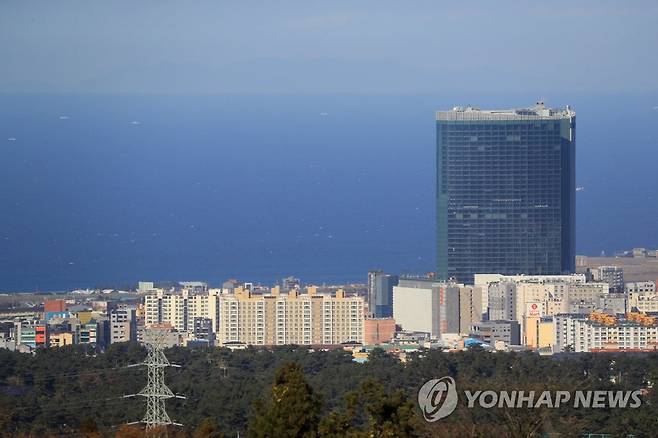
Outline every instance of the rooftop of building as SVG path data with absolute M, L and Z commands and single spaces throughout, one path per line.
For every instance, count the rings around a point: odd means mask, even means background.
M 556 318 L 569 318 L 578 320 L 595 327 L 658 327 L 658 319 L 654 316 L 636 312 L 631 312 L 626 314 L 612 313 L 592 312 L 588 314 L 574 314 L 572 313 L 556 315 Z
M 549 108 L 545 106 L 544 102 L 539 101 L 532 107 L 528 108 L 524 108 L 493 110 L 483 110 L 477 107 L 469 106 L 463 107 L 458 105 L 449 111 L 437 111 L 436 116 L 436 120 L 447 121 L 477 121 L 500 120 L 557 120 L 575 117 L 575 111 L 568 106 L 565 108 Z

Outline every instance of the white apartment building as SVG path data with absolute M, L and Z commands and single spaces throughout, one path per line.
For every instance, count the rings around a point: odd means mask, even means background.
M 194 317 L 210 318 L 213 322 L 213 330 L 216 331 L 218 326 L 220 289 L 211 289 L 206 292 L 199 293 L 186 289 L 179 291 L 166 291 L 162 289 L 154 289 L 145 295 L 145 325 L 149 326 L 153 324 L 168 323 L 178 332 L 185 332 L 192 331 L 194 327 Z
M 597 349 L 612 350 L 627 350 L 631 349 L 654 350 L 658 347 L 658 328 L 655 324 L 649 325 L 644 325 L 634 321 L 613 319 L 608 323 L 595 320 L 590 316 L 584 315 L 564 314 L 555 316 L 555 351 L 589 352 Z

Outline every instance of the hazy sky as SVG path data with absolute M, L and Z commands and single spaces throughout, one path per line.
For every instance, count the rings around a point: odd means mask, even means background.
M 0 0 L 0 91 L 103 92 L 406 92 L 541 90 L 627 91 L 658 90 L 658 1 L 575 1 L 523 2 L 481 1 L 262 1 L 83 1 L 64 0 L 54 1 Z

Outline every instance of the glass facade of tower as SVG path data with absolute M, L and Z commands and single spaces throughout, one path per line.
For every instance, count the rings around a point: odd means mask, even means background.
M 441 279 L 455 278 L 462 283 L 472 283 L 474 273 L 529 274 L 556 274 L 574 272 L 575 266 L 575 114 L 570 108 L 558 110 L 544 108 L 542 103 L 530 109 L 487 111 L 471 108 L 456 108 L 451 111 L 437 112 L 437 187 L 438 274 Z
M 370 271 L 368 274 L 368 295 L 369 313 L 371 317 L 378 318 L 389 318 L 393 316 L 393 287 L 398 285 L 399 281 L 399 276 L 386 274 L 382 271 Z

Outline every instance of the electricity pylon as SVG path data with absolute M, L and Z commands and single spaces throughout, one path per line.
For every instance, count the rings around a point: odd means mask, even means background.
M 137 366 L 146 365 L 148 378 L 146 387 L 136 394 L 128 395 L 123 397 L 132 397 L 136 395 L 145 397 L 147 402 L 147 407 L 145 415 L 141 421 L 135 423 L 145 423 L 147 431 L 156 428 L 169 425 L 183 426 L 171 420 L 165 409 L 165 401 L 170 398 L 178 398 L 185 399 L 184 396 L 174 394 L 169 387 L 166 386 L 164 379 L 164 372 L 166 367 L 181 367 L 178 365 L 171 364 L 164 354 L 165 340 L 169 329 L 162 327 L 152 327 L 144 331 L 144 340 L 147 350 L 147 357 L 144 362 L 131 366 Z

